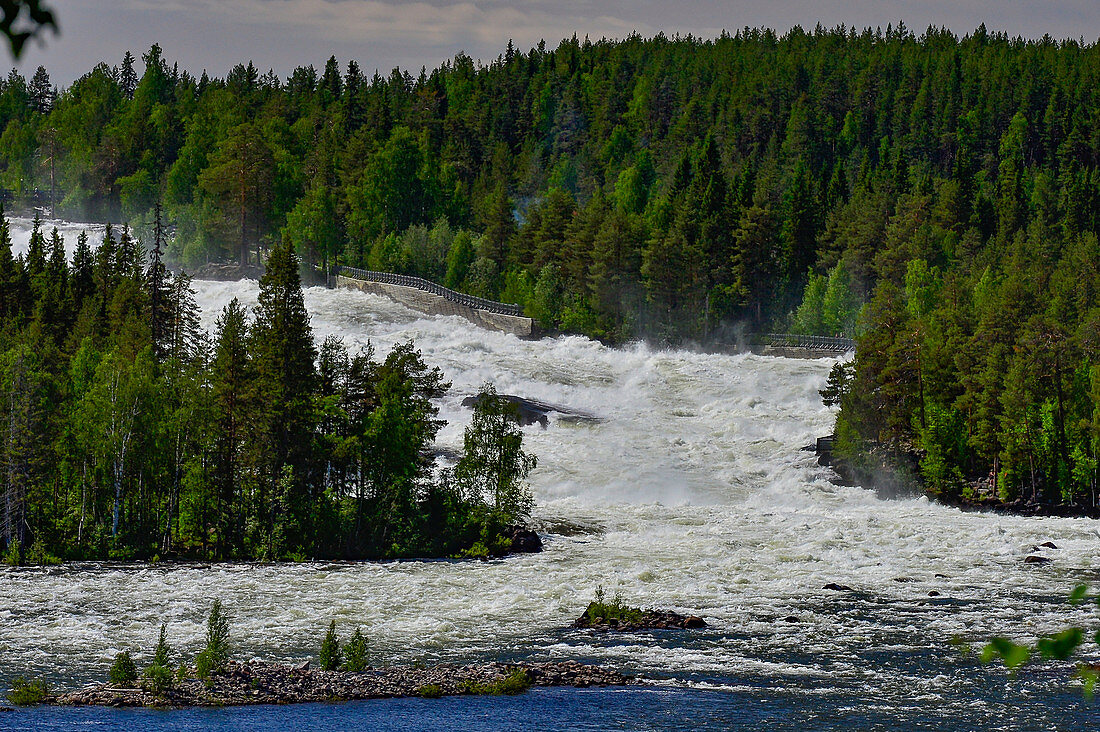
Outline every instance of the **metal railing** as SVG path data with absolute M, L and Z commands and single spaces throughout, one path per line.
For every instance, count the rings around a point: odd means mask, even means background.
M 335 274 L 361 280 L 414 288 L 434 294 L 454 303 L 475 309 L 510 316 L 523 317 L 523 308 L 518 305 L 501 303 L 454 291 L 430 281 L 412 276 L 372 271 L 346 266 L 338 266 Z
M 774 347 L 799 348 L 827 352 L 843 353 L 855 350 L 856 344 L 854 340 L 849 338 L 791 334 L 779 334 L 769 333 L 764 336 L 765 343 Z

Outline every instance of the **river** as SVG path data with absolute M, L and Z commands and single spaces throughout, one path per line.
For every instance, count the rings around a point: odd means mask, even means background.
M 135 728 L 282 727 L 304 717 L 328 728 L 413 728 L 460 715 L 468 728 L 775 729 L 1079 729 L 1100 723 L 1100 704 L 1085 701 L 1068 665 L 1037 666 L 1015 678 L 960 651 L 954 639 L 977 645 L 996 633 L 1023 640 L 1076 623 L 1096 622 L 1095 611 L 1063 601 L 1076 582 L 1098 583 L 1100 523 L 1089 519 L 1029 518 L 963 512 L 919 499 L 881 500 L 871 491 L 838 485 L 803 447 L 831 429 L 834 414 L 818 396 L 833 362 L 660 349 L 639 345 L 613 349 L 577 336 L 525 341 L 480 329 L 456 317 L 425 317 L 383 298 L 353 291 L 310 288 L 304 292 L 316 337 L 339 335 L 352 350 L 373 344 L 379 356 L 409 338 L 454 384 L 441 407 L 441 446 L 458 449 L 471 413 L 459 403 L 488 380 L 500 391 L 584 410 L 605 418 L 601 423 L 552 422 L 525 428 L 525 446 L 540 458 L 531 480 L 536 502 L 533 518 L 546 543 L 545 552 L 496 561 L 189 565 L 74 564 L 56 568 L 0 568 L 0 687 L 15 674 L 46 674 L 56 686 L 69 687 L 104 678 L 111 659 L 122 648 L 150 653 L 163 619 L 174 647 L 194 654 L 211 600 L 221 598 L 233 615 L 232 633 L 240 656 L 297 661 L 314 655 L 330 619 L 346 634 L 361 625 L 377 665 L 458 660 L 577 658 L 654 679 L 661 685 L 644 690 L 540 690 L 514 700 L 376 701 L 326 707 L 150 713 L 110 710 L 37 710 L 0 713 L 0 726 L 61 728 L 72 723 Z M 600 586 L 632 603 L 701 614 L 709 624 L 703 631 L 600 636 L 566 629 Z M 207 329 L 232 297 L 253 305 L 256 282 L 194 282 Z M 1028 566 L 1022 559 L 1048 540 L 1059 548 L 1039 551 L 1053 563 Z M 26 247 L 26 221 L 11 222 L 16 251 Z M 851 586 L 850 593 L 825 590 L 828 582 Z

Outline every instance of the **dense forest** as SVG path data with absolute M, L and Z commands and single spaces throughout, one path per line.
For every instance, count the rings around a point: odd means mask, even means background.
M 501 535 L 529 511 L 531 498 L 524 481 L 535 460 L 522 451 L 522 436 L 507 403 L 486 386 L 465 437 L 464 450 L 454 467 L 437 466 L 431 443 L 443 423 L 434 404 L 449 388 L 438 368 L 429 368 L 411 343 L 398 345 L 380 362 L 370 349 L 352 355 L 332 336 L 316 347 L 301 293 L 297 258 L 290 246 L 277 243 L 270 250 L 254 313 L 234 299 L 222 312 L 213 335 L 201 331 L 188 276 L 171 274 L 162 263 L 159 225 L 150 254 L 128 231 L 107 229 L 102 245 L 93 251 L 82 234 L 70 263 L 56 230 L 47 237 L 36 223 L 27 255 L 13 258 L 6 220 L 0 224 L 0 388 L 3 435 L 0 439 L 0 549 L 10 563 L 68 558 L 193 557 L 221 559 L 483 555 L 505 549 L 511 543 Z
M 284 240 L 314 267 L 338 263 L 418 275 L 478 295 L 521 304 L 547 328 L 584 333 L 614 342 L 639 336 L 665 342 L 722 341 L 743 329 L 855 335 L 860 343 L 855 363 L 834 373 L 831 396 L 840 406 L 838 449 L 853 458 L 908 455 L 932 490 L 952 496 L 995 492 L 1002 498 L 1095 504 L 1100 425 L 1100 249 L 1096 235 L 1100 206 L 1100 46 L 1069 40 L 1012 38 L 980 28 L 963 37 L 933 27 L 918 36 L 902 25 L 885 29 L 744 30 L 712 39 L 631 36 L 621 41 L 565 39 L 555 48 L 507 49 L 485 65 L 462 54 L 433 71 L 365 75 L 354 61 L 300 67 L 287 80 L 243 62 L 221 79 L 179 71 L 154 45 L 138 62 L 128 53 L 117 66 L 102 64 L 64 90 L 55 90 L 44 68 L 27 80 L 13 72 L 0 87 L 0 182 L 18 197 L 55 190 L 60 215 L 127 222 L 144 233 L 159 201 L 173 227 L 168 256 L 185 267 L 219 259 L 255 263 Z

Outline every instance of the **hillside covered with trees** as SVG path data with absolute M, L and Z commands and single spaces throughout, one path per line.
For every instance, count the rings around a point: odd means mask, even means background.
M 618 341 L 639 336 L 667 342 L 728 339 L 732 325 L 859 337 L 855 367 L 834 374 L 840 450 L 858 460 L 873 450 L 912 457 L 931 489 L 953 496 L 992 488 L 1003 498 L 1095 503 L 1100 425 L 1100 250 L 1096 235 L 1100 204 L 1100 46 L 1075 41 L 1023 40 L 979 29 L 963 38 L 936 28 L 917 35 L 901 25 L 886 29 L 745 30 L 712 40 L 629 37 L 621 41 L 568 40 L 523 51 L 511 47 L 484 66 L 461 54 L 438 69 L 367 75 L 353 62 L 300 67 L 286 80 L 242 62 L 223 79 L 182 73 L 154 46 L 144 55 L 142 72 L 129 54 L 116 66 L 103 64 L 55 95 L 45 68 L 27 80 L 14 73 L 0 86 L 0 182 L 19 196 L 54 186 L 62 192 L 58 213 L 146 225 L 158 200 L 176 229 L 169 254 L 186 267 L 212 260 L 255 262 L 284 239 L 311 265 L 339 263 L 418 275 L 478 295 L 520 303 L 545 326 Z

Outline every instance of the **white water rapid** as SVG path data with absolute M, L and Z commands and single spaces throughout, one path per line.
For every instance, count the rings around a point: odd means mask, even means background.
M 1077 582 L 1096 582 L 1100 558 L 1100 523 L 1085 519 L 1025 518 L 962 512 L 920 499 L 884 501 L 864 489 L 838 486 L 803 447 L 831 430 L 833 417 L 818 395 L 832 362 L 661 350 L 639 345 L 615 350 L 576 336 L 529 341 L 480 329 L 457 317 L 425 317 L 382 298 L 352 291 L 309 288 L 305 295 L 317 341 L 336 333 L 353 350 L 371 342 L 381 357 L 397 342 L 413 339 L 428 363 L 442 368 L 454 386 L 441 405 L 442 445 L 458 449 L 470 414 L 459 402 L 488 380 L 500 391 L 582 409 L 606 418 L 606 422 L 525 427 L 525 444 L 540 460 L 531 480 L 546 551 L 497 561 L 118 567 L 101 564 L 0 570 L 0 660 L 13 672 L 50 673 L 69 684 L 100 677 L 119 648 L 150 650 L 162 619 L 176 648 L 193 651 L 199 644 L 204 616 L 213 598 L 222 598 L 233 614 L 233 636 L 246 655 L 296 660 L 313 655 L 330 618 L 346 633 L 361 625 L 379 663 L 510 657 L 588 659 L 644 675 L 725 688 L 782 689 L 808 697 L 864 695 L 887 704 L 963 704 L 952 695 L 973 674 L 974 665 L 949 644 L 955 636 L 977 643 L 997 633 L 1027 639 L 1092 616 L 1061 601 Z M 578 616 L 600 584 L 631 602 L 703 615 L 710 627 L 696 635 L 641 634 L 610 638 L 562 629 Z M 256 282 L 194 282 L 207 329 L 232 297 L 255 303 Z M 1042 552 L 1055 561 L 1046 566 L 1024 565 L 1023 558 L 1047 540 L 1059 547 Z M 25 223 L 13 222 L 13 238 L 25 242 Z M 824 590 L 826 583 L 849 585 L 852 594 Z

